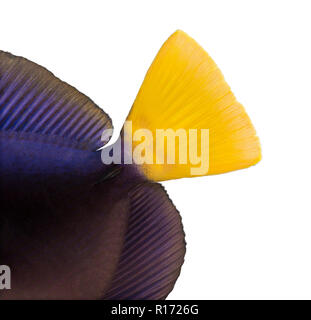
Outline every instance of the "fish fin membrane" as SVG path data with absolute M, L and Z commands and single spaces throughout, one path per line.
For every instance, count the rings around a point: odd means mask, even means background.
M 142 85 L 127 119 L 132 122 L 132 133 L 140 129 L 148 129 L 156 137 L 156 129 L 172 129 L 176 134 L 178 129 L 186 130 L 187 140 L 176 139 L 176 150 L 167 148 L 160 150 L 156 147 L 156 138 L 145 150 L 150 156 L 151 161 L 145 161 L 141 168 L 149 179 L 158 181 L 203 175 L 217 174 L 248 167 L 260 161 L 261 157 L 260 143 L 253 126 L 243 107 L 236 99 L 230 88 L 216 64 L 198 43 L 182 31 L 176 31 L 163 45 L 154 60 L 146 75 Z M 193 165 L 196 159 L 190 160 L 190 129 L 194 129 L 197 134 L 197 150 L 199 155 L 201 150 L 207 150 L 208 163 L 201 163 L 202 168 L 198 165 Z M 173 160 L 186 155 L 189 159 L 186 163 L 181 161 Z M 207 132 L 203 132 L 206 138 L 202 139 L 203 129 L 208 129 L 208 146 L 206 142 Z M 141 141 L 136 142 L 133 135 L 133 150 Z M 170 141 L 164 136 L 164 143 L 168 146 Z M 199 170 L 191 170 L 192 166 Z
M 167 195 L 165 190 L 160 184 L 151 182 L 146 182 L 133 189 L 129 194 L 130 200 L 130 212 L 127 231 L 125 237 L 125 241 L 123 249 L 117 269 L 109 290 L 105 294 L 103 299 L 110 300 L 164 300 L 172 290 L 179 275 L 184 260 L 185 250 L 185 245 L 184 234 L 180 215 Z
M 44 68 L 32 62 L 21 57 L 14 56 L 6 52 L 0 51 L 0 131 L 18 133 L 19 135 L 28 134 L 38 135 L 71 141 L 76 145 L 78 144 L 80 148 L 93 151 L 105 145 L 108 141 L 101 141 L 101 137 L 104 129 L 112 129 L 112 123 L 108 115 L 86 96 L 71 86 L 57 78 L 50 72 Z

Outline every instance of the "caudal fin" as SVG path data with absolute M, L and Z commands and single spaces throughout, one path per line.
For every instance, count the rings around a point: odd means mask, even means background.
M 154 139 L 152 143 L 144 143 L 145 150 L 142 155 L 146 161 L 140 166 L 148 178 L 157 181 L 202 175 L 217 174 L 248 167 L 257 163 L 261 157 L 260 144 L 254 128 L 242 105 L 236 99 L 230 88 L 216 64 L 198 43 L 182 31 L 176 31 L 164 44 L 158 53 L 147 73 L 127 120 L 132 121 L 133 149 L 141 143 L 140 139 L 144 134 L 138 134 L 135 142 L 135 132 L 140 129 L 147 129 L 151 132 Z M 180 138 L 175 141 L 176 148 L 172 151 L 168 146 L 170 142 L 168 136 L 173 133 Z M 196 131 L 198 135 L 197 145 L 190 145 Z M 209 163 L 199 163 L 200 149 L 205 156 L 201 155 L 201 160 Z M 164 145 L 160 143 L 157 139 L 163 138 Z M 208 129 L 209 135 L 200 129 Z M 198 150 L 198 158 L 192 155 Z M 186 140 L 183 132 L 187 133 Z M 208 149 L 208 154 L 203 150 Z

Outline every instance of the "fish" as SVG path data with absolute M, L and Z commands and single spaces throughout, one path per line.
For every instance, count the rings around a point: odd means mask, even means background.
M 218 174 L 253 166 L 261 160 L 260 142 L 253 125 L 243 106 L 238 102 L 217 65 L 203 48 L 185 32 L 177 30 L 164 43 L 148 70 L 117 141 L 110 144 L 113 128 L 111 118 L 88 97 L 55 76 L 45 68 L 24 58 L 0 50 L 0 192 L 1 202 L 0 225 L 0 264 L 11 267 L 11 290 L 0 290 L 0 299 L 26 299 L 165 300 L 175 286 L 185 259 L 186 241 L 181 216 L 160 181 Z M 148 136 L 156 137 L 160 129 L 175 132 L 181 129 L 187 133 L 186 139 L 174 149 L 165 148 L 169 138 L 157 149 L 157 141 L 147 141 Z M 183 149 L 187 159 L 192 157 L 195 161 L 161 161 L 183 155 Z M 199 134 L 200 139 L 190 140 L 190 132 Z M 208 158 L 199 157 L 195 150 L 201 150 Z M 204 168 L 198 168 L 200 158 Z M 188 195 L 191 202 L 191 189 Z

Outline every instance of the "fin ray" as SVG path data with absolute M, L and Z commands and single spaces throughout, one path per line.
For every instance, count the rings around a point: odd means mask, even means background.
M 179 214 L 168 197 L 163 187 L 156 183 L 146 182 L 138 186 L 131 191 L 129 195 L 130 199 L 130 212 L 128 226 L 122 253 L 115 276 L 107 293 L 105 294 L 104 299 L 117 300 L 132 299 L 165 299 L 168 294 L 172 290 L 177 279 L 183 262 L 185 251 L 185 247 L 184 234 Z
M 260 143 L 254 128 L 242 105 L 236 99 L 218 67 L 208 54 L 191 38 L 182 31 L 177 31 L 166 41 L 158 53 L 147 73 L 127 119 L 132 121 L 133 131 L 143 128 L 150 129 L 155 138 L 157 129 L 171 129 L 175 130 L 209 129 L 209 167 L 208 172 L 201 175 L 221 173 L 248 167 L 257 163 L 261 157 Z M 149 179 L 159 181 L 193 176 L 189 168 L 191 164 L 161 164 L 156 163 L 157 152 L 155 143 L 153 143 L 153 164 L 142 164 L 142 170 Z M 198 138 L 198 149 L 201 149 L 201 142 Z M 165 149 L 165 156 L 169 155 L 170 151 Z M 189 148 L 188 142 L 183 142 L 186 148 Z M 133 141 L 133 147 L 140 143 Z M 178 149 L 173 156 L 178 157 Z
M 53 135 L 78 142 L 88 150 L 94 151 L 105 145 L 108 141 L 101 141 L 101 134 L 104 129 L 112 128 L 112 124 L 109 116 L 92 101 L 87 97 L 74 88 L 58 79 L 54 75 L 44 68 L 34 63 L 23 58 L 14 56 L 8 53 L 0 51 L 0 131 L 9 131 L 23 133 L 29 132 L 40 135 Z

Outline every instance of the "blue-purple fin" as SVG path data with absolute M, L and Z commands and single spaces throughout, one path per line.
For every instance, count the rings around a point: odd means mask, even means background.
M 112 124 L 109 116 L 92 101 L 73 87 L 58 79 L 50 72 L 44 68 L 21 57 L 17 57 L 5 52 L 0 51 L 0 132 L 9 132 L 23 134 L 38 134 L 38 136 L 52 136 L 70 141 L 86 150 L 95 150 L 105 145 L 108 141 L 101 142 L 101 136 L 104 129 L 112 128 Z
M 161 300 L 166 298 L 173 288 L 178 277 L 184 260 L 185 250 L 185 243 L 181 217 L 162 186 L 157 183 L 146 182 L 141 184 L 130 192 L 130 210 L 128 226 L 122 253 L 117 270 L 109 290 L 105 294 L 104 299 L 117 300 Z

